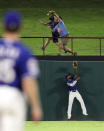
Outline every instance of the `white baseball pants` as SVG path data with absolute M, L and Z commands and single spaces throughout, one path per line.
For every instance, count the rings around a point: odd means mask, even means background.
M 1 86 L 0 89 L 0 131 L 23 131 L 25 118 L 26 114 L 26 106 L 25 101 L 23 95 L 18 89 L 11 87 L 5 86 Z
M 71 116 L 72 106 L 74 99 L 75 98 L 79 101 L 81 105 L 82 111 L 83 114 L 87 114 L 87 111 L 83 100 L 79 92 L 78 91 L 74 92 L 70 91 L 69 94 L 69 98 L 68 109 L 67 114 L 68 112 L 68 118 L 72 117 Z

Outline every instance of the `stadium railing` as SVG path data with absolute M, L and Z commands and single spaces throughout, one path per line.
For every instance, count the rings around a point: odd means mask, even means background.
M 92 39 L 96 40 L 94 39 L 99 40 L 99 44 L 98 42 L 99 46 L 98 48 L 99 52 L 99 56 L 102 56 L 102 48 L 103 50 L 102 45 L 102 41 L 104 38 L 104 37 L 63 37 L 65 38 L 69 38 L 71 41 L 71 49 L 73 52 L 74 44 L 74 40 L 79 39 Z M 35 38 L 40 39 L 41 38 L 43 42 L 43 47 L 45 43 L 45 39 L 48 38 L 54 38 L 52 37 L 34 37 L 30 36 L 32 37 L 28 37 L 24 36 L 26 37 L 20 37 L 23 38 L 31 38 L 29 39 Z M 47 55 L 45 53 L 45 48 L 43 51 L 43 55 Z M 56 37 L 59 38 L 64 38 L 62 37 Z M 90 55 L 90 54 L 89 53 L 89 55 Z

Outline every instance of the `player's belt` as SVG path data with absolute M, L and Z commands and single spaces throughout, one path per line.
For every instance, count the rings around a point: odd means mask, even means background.
M 71 90 L 72 92 L 76 92 L 76 90 Z

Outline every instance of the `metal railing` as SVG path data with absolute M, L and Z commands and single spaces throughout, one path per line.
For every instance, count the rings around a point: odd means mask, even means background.
M 66 37 L 63 38 L 68 38 L 71 39 L 71 49 L 73 52 L 74 44 L 73 40 L 78 39 L 95 39 L 99 40 L 99 55 L 102 56 L 102 39 L 104 39 L 104 37 Z M 45 44 L 45 39 L 48 38 L 54 38 L 52 37 L 28 37 L 24 36 L 26 37 L 20 37 L 23 38 L 32 38 L 30 39 L 35 38 L 41 38 L 43 41 L 43 47 Z M 45 48 L 43 51 L 43 55 L 45 55 Z M 56 37 L 57 38 L 62 38 L 64 37 Z

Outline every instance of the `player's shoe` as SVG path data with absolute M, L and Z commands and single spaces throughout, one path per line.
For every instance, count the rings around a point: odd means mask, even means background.
M 45 49 L 42 45 L 40 48 L 40 49 L 44 50 Z
M 88 114 L 87 113 L 83 113 L 83 115 L 87 116 Z
M 68 120 L 72 119 L 71 118 L 71 115 L 68 115 Z

